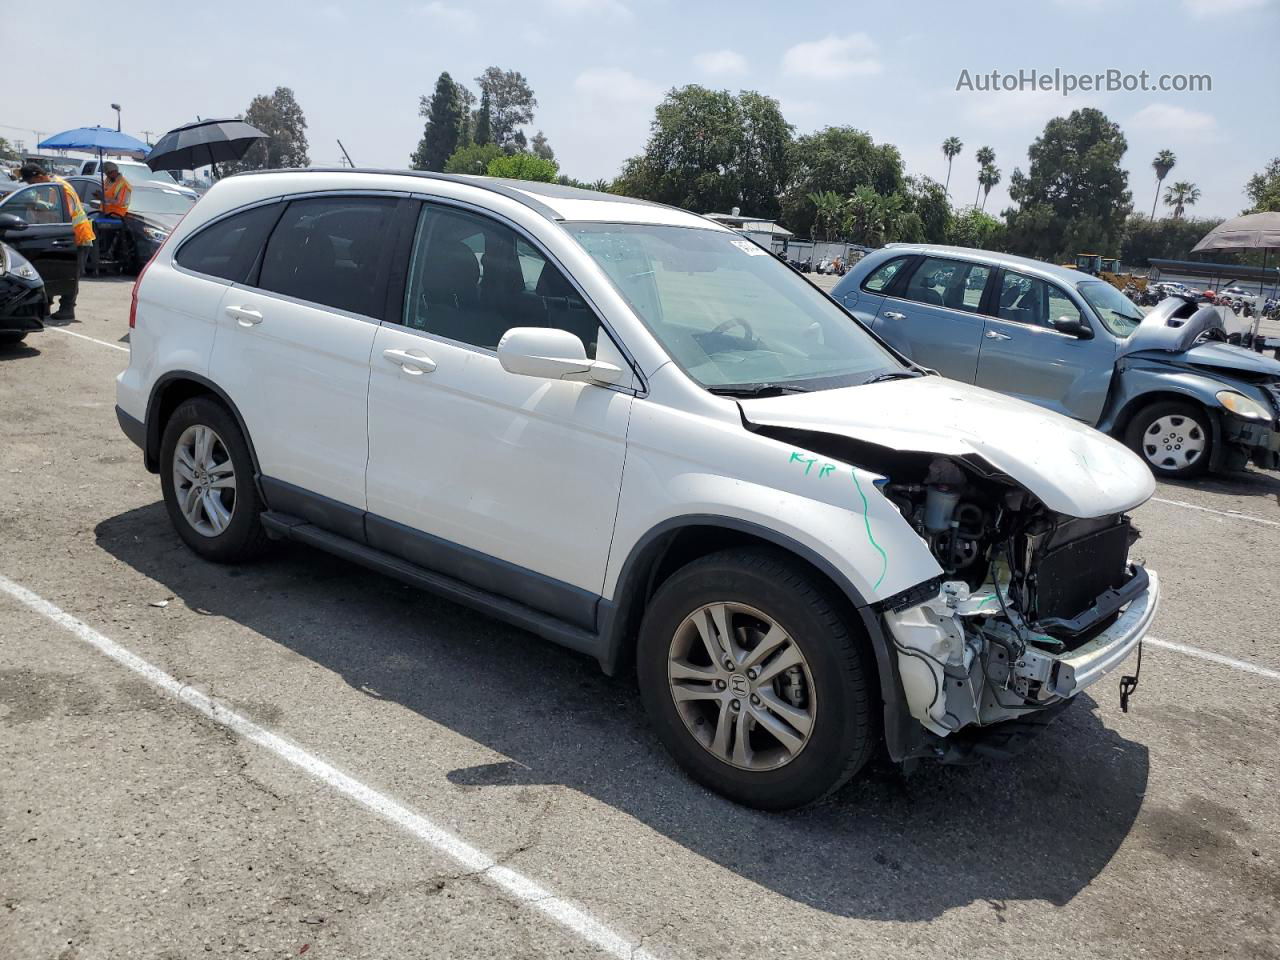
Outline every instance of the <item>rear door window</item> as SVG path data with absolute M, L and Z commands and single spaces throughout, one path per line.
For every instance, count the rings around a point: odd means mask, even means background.
M 384 292 L 380 277 L 397 200 L 389 197 L 332 196 L 310 198 L 291 202 L 268 240 L 257 285 L 261 289 L 373 318 L 381 317 Z
M 280 212 L 281 204 L 273 203 L 251 208 L 222 219 L 199 231 L 182 245 L 175 258 L 178 265 L 191 271 L 235 282 L 244 282 L 257 258 L 264 242 Z
M 905 299 L 925 304 L 975 313 L 979 312 L 983 292 L 992 272 L 989 266 L 962 261 L 927 256 L 915 270 L 901 296 Z

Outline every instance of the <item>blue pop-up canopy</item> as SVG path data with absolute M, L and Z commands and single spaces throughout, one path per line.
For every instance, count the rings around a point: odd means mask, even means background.
M 118 131 L 103 126 L 93 126 L 67 130 L 53 135 L 37 144 L 40 149 L 69 149 L 90 150 L 102 153 L 128 153 L 143 157 L 150 151 L 148 145 L 138 139 Z

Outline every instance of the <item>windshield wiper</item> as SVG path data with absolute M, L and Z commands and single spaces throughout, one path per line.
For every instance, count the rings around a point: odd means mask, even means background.
M 893 371 L 880 374 L 869 379 L 863 382 L 863 385 L 867 385 L 892 380 L 918 377 L 924 375 L 917 371 Z
M 777 396 L 795 393 L 808 392 L 805 388 L 792 384 L 759 383 L 761 384 L 729 385 L 716 386 L 707 388 L 710 393 L 721 396 L 747 398 L 755 398 Z

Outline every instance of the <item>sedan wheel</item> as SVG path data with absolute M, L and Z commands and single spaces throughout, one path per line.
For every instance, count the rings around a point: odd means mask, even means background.
M 1194 404 L 1176 401 L 1154 403 L 1135 415 L 1128 427 L 1125 438 L 1128 446 L 1140 455 L 1156 476 L 1173 479 L 1190 478 L 1207 468 L 1212 450 L 1212 435 L 1208 412 Z
M 746 770 L 774 770 L 792 761 L 808 743 L 816 720 L 817 698 L 808 662 L 786 631 L 763 612 L 741 603 L 714 603 L 702 605 L 681 623 L 672 638 L 668 663 L 668 681 L 672 699 L 689 733 L 717 759 Z
M 229 451 L 217 433 L 206 425 L 192 425 L 180 435 L 174 452 L 173 473 L 174 487 L 183 515 L 194 531 L 206 537 L 215 537 L 224 532 L 231 523 L 236 505 L 236 475 Z

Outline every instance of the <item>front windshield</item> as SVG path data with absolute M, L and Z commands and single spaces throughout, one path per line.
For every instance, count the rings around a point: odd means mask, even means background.
M 569 223 L 565 227 L 600 266 L 675 362 L 703 387 L 724 392 L 756 389 L 803 390 L 860 384 L 885 375 L 909 375 L 902 365 L 837 305 L 756 244 L 734 233 L 710 229 L 635 224 Z
M 171 190 L 140 187 L 134 187 L 129 208 L 131 213 L 142 215 L 157 214 L 184 215 L 194 204 L 194 199 L 183 193 Z
M 1110 332 L 1120 338 L 1126 338 L 1134 332 L 1145 316 L 1141 309 L 1111 284 L 1101 281 L 1089 281 L 1078 284 L 1078 290 Z

